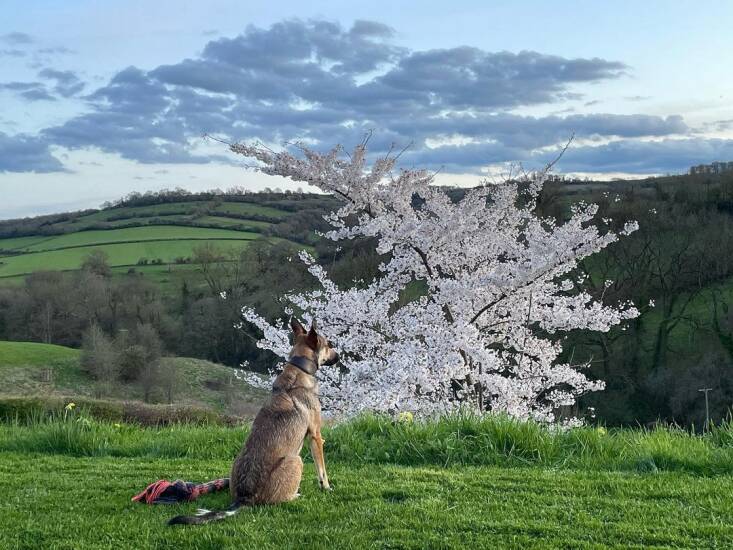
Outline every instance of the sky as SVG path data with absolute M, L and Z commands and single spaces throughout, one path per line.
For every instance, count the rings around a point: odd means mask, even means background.
M 233 186 L 296 188 L 302 185 L 257 174 L 219 142 L 202 137 L 206 133 L 227 141 L 258 141 L 275 148 L 299 141 L 322 151 L 340 143 L 349 150 L 371 131 L 370 150 L 374 155 L 408 147 L 400 162 L 404 167 L 436 169 L 438 184 L 472 185 L 484 177 L 505 174 L 517 163 L 530 170 L 551 161 L 572 135 L 575 140 L 555 168 L 563 174 L 607 178 L 685 172 L 691 164 L 733 159 L 733 3 L 726 1 L 563 2 L 515 1 L 393 1 L 347 2 L 134 0 L 4 0 L 0 5 L 0 219 L 92 207 L 132 192 L 181 187 L 192 191 Z

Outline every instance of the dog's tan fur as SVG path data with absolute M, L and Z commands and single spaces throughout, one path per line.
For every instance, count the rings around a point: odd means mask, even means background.
M 338 356 L 326 339 L 317 334 L 315 322 L 307 332 L 297 320 L 290 321 L 293 334 L 293 346 L 289 359 L 300 357 L 311 361 L 315 372 L 309 374 L 289 362 L 273 384 L 272 394 L 256 416 L 250 434 L 233 465 L 230 478 L 230 488 L 233 504 L 227 511 L 217 512 L 202 511 L 198 516 L 178 516 L 168 523 L 203 523 L 233 515 L 239 507 L 263 504 L 275 504 L 290 501 L 297 497 L 303 468 L 300 452 L 306 437 L 310 438 L 310 448 L 315 464 L 321 489 L 330 490 L 323 452 L 321 409 L 315 371 L 319 366 L 338 362 Z

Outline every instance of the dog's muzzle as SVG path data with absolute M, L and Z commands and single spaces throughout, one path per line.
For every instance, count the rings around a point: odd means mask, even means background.
M 336 353 L 334 353 L 334 357 L 322 363 L 325 366 L 330 366 L 334 365 L 340 361 L 339 355 Z

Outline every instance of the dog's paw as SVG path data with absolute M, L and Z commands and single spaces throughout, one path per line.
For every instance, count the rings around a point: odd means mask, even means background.
M 329 491 L 329 492 L 333 491 L 333 487 L 327 482 L 320 482 L 320 488 L 325 491 Z

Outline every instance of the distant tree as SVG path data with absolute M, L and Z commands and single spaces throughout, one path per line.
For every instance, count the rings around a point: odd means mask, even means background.
M 81 267 L 83 271 L 92 273 L 102 277 L 110 277 L 112 273 L 109 263 L 108 254 L 102 250 L 94 250 L 86 255 L 83 260 Z
M 168 404 L 173 404 L 174 396 L 180 385 L 181 377 L 175 361 L 163 359 L 160 363 L 158 376 L 160 388 L 164 394 Z
M 113 342 L 101 329 L 98 325 L 94 324 L 85 331 L 82 342 L 81 365 L 83 369 L 93 376 L 96 382 L 96 392 L 98 396 L 109 395 L 113 392 L 115 382 L 118 380 L 119 370 L 119 356 Z
M 151 392 L 162 384 L 161 360 L 163 348 L 159 335 L 153 326 L 149 324 L 140 324 L 136 328 L 132 335 L 137 346 L 143 350 L 143 356 L 142 367 L 138 375 L 138 381 L 144 392 L 144 398 L 146 402 L 150 402 Z
M 78 345 L 80 334 L 84 327 L 80 327 L 80 321 L 74 313 L 76 297 L 71 280 L 59 272 L 37 272 L 26 277 L 24 290 L 28 299 L 26 312 L 27 318 L 27 328 L 31 339 L 40 341 L 45 343 L 72 344 Z

